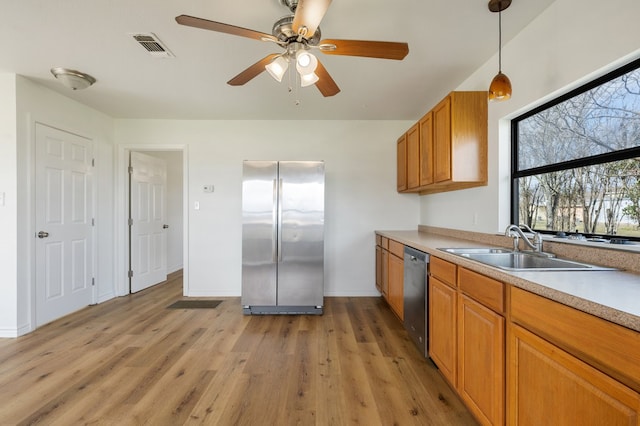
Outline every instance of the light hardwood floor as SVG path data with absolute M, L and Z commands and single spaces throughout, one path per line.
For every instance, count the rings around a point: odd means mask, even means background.
M 82 424 L 155 425 L 205 424 L 214 425 L 458 425 L 475 424 L 474 420 L 431 363 L 420 356 L 398 320 L 380 298 L 325 298 L 325 314 L 321 316 L 243 316 L 239 298 L 227 298 L 215 309 L 166 309 L 173 301 L 181 299 L 182 276 L 175 273 L 167 282 L 137 294 L 90 307 L 49 324 L 28 335 L 15 339 L 0 339 L 0 424 L 78 425 Z

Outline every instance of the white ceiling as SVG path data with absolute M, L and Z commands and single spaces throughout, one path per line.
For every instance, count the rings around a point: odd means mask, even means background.
M 242 87 L 230 87 L 226 82 L 252 64 L 270 53 L 279 53 L 282 49 L 271 43 L 178 25 L 174 20 L 177 15 L 186 14 L 269 33 L 274 22 L 289 11 L 276 0 L 222 1 L 218 0 L 0 0 L 2 13 L 0 71 L 23 75 L 115 118 L 230 119 L 374 119 L 415 120 L 496 53 L 498 16 L 488 11 L 487 0 L 334 0 L 321 24 L 322 38 L 398 41 L 409 43 L 409 55 L 402 61 L 317 54 L 342 91 L 335 96 L 324 99 L 315 86 L 288 90 L 287 77 L 279 84 L 265 72 Z M 508 41 L 554 1 L 550 0 L 514 0 L 510 8 L 503 12 L 503 42 Z M 56 81 L 49 71 L 53 67 L 65 67 L 79 70 L 95 77 L 98 83 L 86 90 L 73 92 Z M 156 59 L 134 41 L 130 34 L 153 32 L 175 55 L 174 59 Z

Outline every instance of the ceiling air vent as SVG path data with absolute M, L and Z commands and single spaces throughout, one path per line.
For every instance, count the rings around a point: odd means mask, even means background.
M 154 57 L 159 58 L 169 58 L 174 56 L 163 44 L 157 37 L 154 33 L 148 33 L 146 34 L 130 34 L 134 39 Z

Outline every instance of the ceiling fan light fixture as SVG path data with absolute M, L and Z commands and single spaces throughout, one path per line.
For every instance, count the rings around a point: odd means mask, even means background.
M 96 82 L 95 78 L 87 74 L 74 70 L 61 67 L 55 67 L 50 70 L 54 77 L 63 85 L 73 90 L 82 90 L 87 88 Z
M 265 66 L 266 71 L 273 77 L 276 81 L 281 82 L 284 75 L 288 68 L 289 64 L 287 59 L 283 56 L 278 56 L 271 62 Z
M 306 87 L 314 84 L 319 81 L 319 78 L 315 72 L 311 72 L 311 73 L 303 75 L 301 75 L 301 87 Z
M 512 87 L 509 78 L 501 71 L 502 53 L 502 35 L 501 12 L 510 6 L 512 0 L 489 0 L 488 7 L 491 12 L 498 13 L 499 17 L 499 48 L 498 52 L 499 66 L 498 74 L 493 79 L 489 88 L 489 95 L 488 97 L 490 101 L 504 101 L 510 99 L 512 92 Z
M 318 61 L 316 57 L 308 51 L 304 50 L 299 50 L 296 54 L 296 68 L 300 75 L 303 76 L 314 73 L 317 67 Z

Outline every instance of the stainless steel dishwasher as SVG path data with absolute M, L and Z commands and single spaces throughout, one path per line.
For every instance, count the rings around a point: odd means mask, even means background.
M 410 336 L 422 354 L 427 358 L 428 350 L 428 328 L 427 324 L 428 318 L 427 312 L 428 300 L 427 284 L 429 255 L 410 247 L 405 246 L 404 255 L 404 325 Z

